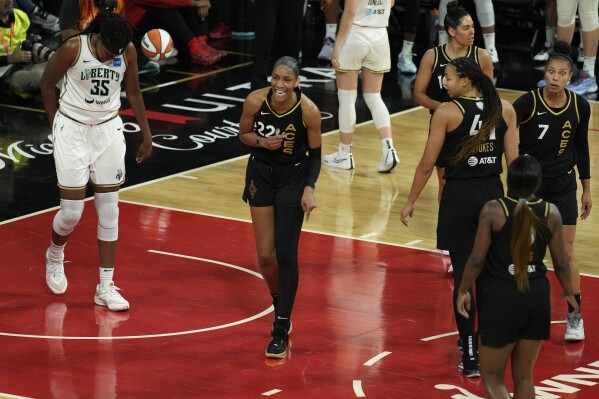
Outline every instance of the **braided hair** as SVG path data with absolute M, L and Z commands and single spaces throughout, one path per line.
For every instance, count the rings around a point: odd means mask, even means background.
M 81 34 L 99 34 L 100 37 L 104 46 L 109 51 L 114 54 L 122 54 L 127 46 L 132 41 L 132 30 L 130 24 L 121 16 L 117 14 L 103 10 L 99 12 L 92 22 L 89 25 Z
M 538 217 L 528 206 L 528 200 L 531 199 L 541 184 L 542 170 L 538 161 L 532 156 L 526 154 L 518 157 L 509 165 L 507 179 L 508 191 L 519 200 L 514 213 L 510 244 L 510 252 L 514 265 L 514 278 L 518 291 L 524 292 L 529 290 L 528 269 L 529 259 L 531 255 L 534 236 L 547 234 L 546 222 Z
M 499 127 L 503 120 L 502 113 L 502 103 L 491 79 L 485 74 L 477 63 L 472 59 L 468 57 L 458 57 L 448 63 L 456 69 L 457 75 L 461 78 L 466 78 L 470 80 L 472 84 L 482 95 L 483 108 L 482 117 L 483 123 L 477 134 L 469 137 L 465 142 L 460 145 L 460 149 L 457 155 L 453 161 L 456 164 L 470 155 L 488 138 L 495 129 Z
M 470 15 L 466 9 L 457 1 L 450 1 L 447 6 L 447 13 L 444 20 L 444 27 L 446 32 L 449 33 L 449 29 L 451 28 L 455 30 L 459 27 L 463 18 Z

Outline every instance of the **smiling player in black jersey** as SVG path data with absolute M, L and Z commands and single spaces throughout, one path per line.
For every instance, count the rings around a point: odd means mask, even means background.
M 316 208 L 314 189 L 320 171 L 321 153 L 321 115 L 319 109 L 309 98 L 302 94 L 299 88 L 299 69 L 297 61 L 290 57 L 282 57 L 274 64 L 271 87 L 259 89 L 249 94 L 245 101 L 240 122 L 240 140 L 252 149 L 248 162 L 243 199 L 249 204 L 258 254 L 258 266 L 273 298 L 275 317 L 270 342 L 264 355 L 273 358 L 283 358 L 288 354 L 288 335 L 291 329 L 291 315 L 298 284 L 298 247 L 304 212 L 309 221 L 310 212 Z

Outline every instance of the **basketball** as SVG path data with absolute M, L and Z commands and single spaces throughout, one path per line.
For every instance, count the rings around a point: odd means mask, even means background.
M 161 29 L 152 29 L 145 33 L 141 41 L 142 53 L 149 59 L 155 61 L 164 60 L 172 54 L 174 47 L 172 39 L 169 33 Z

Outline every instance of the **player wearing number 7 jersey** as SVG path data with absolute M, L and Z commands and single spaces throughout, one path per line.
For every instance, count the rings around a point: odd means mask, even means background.
M 99 253 L 99 265 L 100 283 L 96 287 L 94 299 L 95 304 L 108 307 L 111 311 L 121 311 L 129 309 L 129 302 L 121 296 L 113 282 L 113 276 L 118 236 L 118 191 L 125 178 L 125 144 L 122 121 L 119 116 L 121 83 L 125 83 L 128 100 L 142 133 L 142 140 L 135 159 L 139 163 L 144 162 L 150 155 L 152 148 L 152 139 L 139 86 L 135 48 L 131 42 L 131 28 L 124 18 L 114 13 L 101 12 L 81 35 L 70 38 L 59 47 L 55 56 L 50 59 L 42 77 L 41 92 L 48 120 L 53 127 L 54 157 L 60 196 L 60 208 L 53 221 L 51 245 L 46 252 L 46 283 L 54 294 L 63 294 L 68 286 L 63 264 L 65 244 L 82 216 L 87 184 L 92 183 L 94 192 L 94 201 L 98 217 L 97 238 Z M 54 89 L 57 81 L 64 76 L 63 87 L 58 105 Z
M 573 166 L 577 167 L 583 191 L 581 199 L 581 219 L 586 219 L 590 213 L 592 205 L 590 190 L 590 161 L 588 139 L 588 129 L 590 114 L 590 107 L 587 100 L 565 88 L 572 76 L 573 63 L 569 56 L 571 47 L 566 42 L 557 42 L 554 47 L 554 53 L 550 56 L 545 69 L 546 86 L 524 94 L 514 102 L 520 133 L 519 153 L 533 155 L 542 167 L 543 178 L 541 186 L 536 194 L 545 201 L 555 204 L 561 213 L 567 254 L 572 273 L 572 284 L 578 305 L 581 301 L 580 272 L 574 258 L 573 248 L 578 214 L 576 173 Z M 579 341 L 584 339 L 584 328 L 581 316 L 573 314 L 573 308 L 569 304 L 565 337 L 566 341 Z

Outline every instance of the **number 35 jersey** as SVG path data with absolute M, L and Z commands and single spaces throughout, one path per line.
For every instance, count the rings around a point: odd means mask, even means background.
M 126 68 L 126 63 L 122 54 L 113 59 L 102 63 L 91 51 L 91 35 L 79 35 L 80 45 L 79 54 L 74 64 L 68 70 L 64 78 L 60 99 L 60 110 L 68 116 L 84 124 L 93 125 L 101 123 L 113 117 L 118 113 L 121 104 L 120 97 L 121 86 Z
M 267 163 L 283 163 L 298 162 L 304 158 L 308 149 L 307 138 L 307 129 L 303 121 L 301 102 L 301 92 L 299 88 L 295 88 L 297 99 L 296 103 L 285 113 L 279 114 L 271 108 L 270 103 L 273 90 L 269 90 L 265 100 L 256 114 L 254 118 L 254 132 L 263 137 L 269 137 L 277 135 L 283 135 L 282 145 L 277 149 L 273 151 L 263 148 L 252 148 L 253 155 Z

